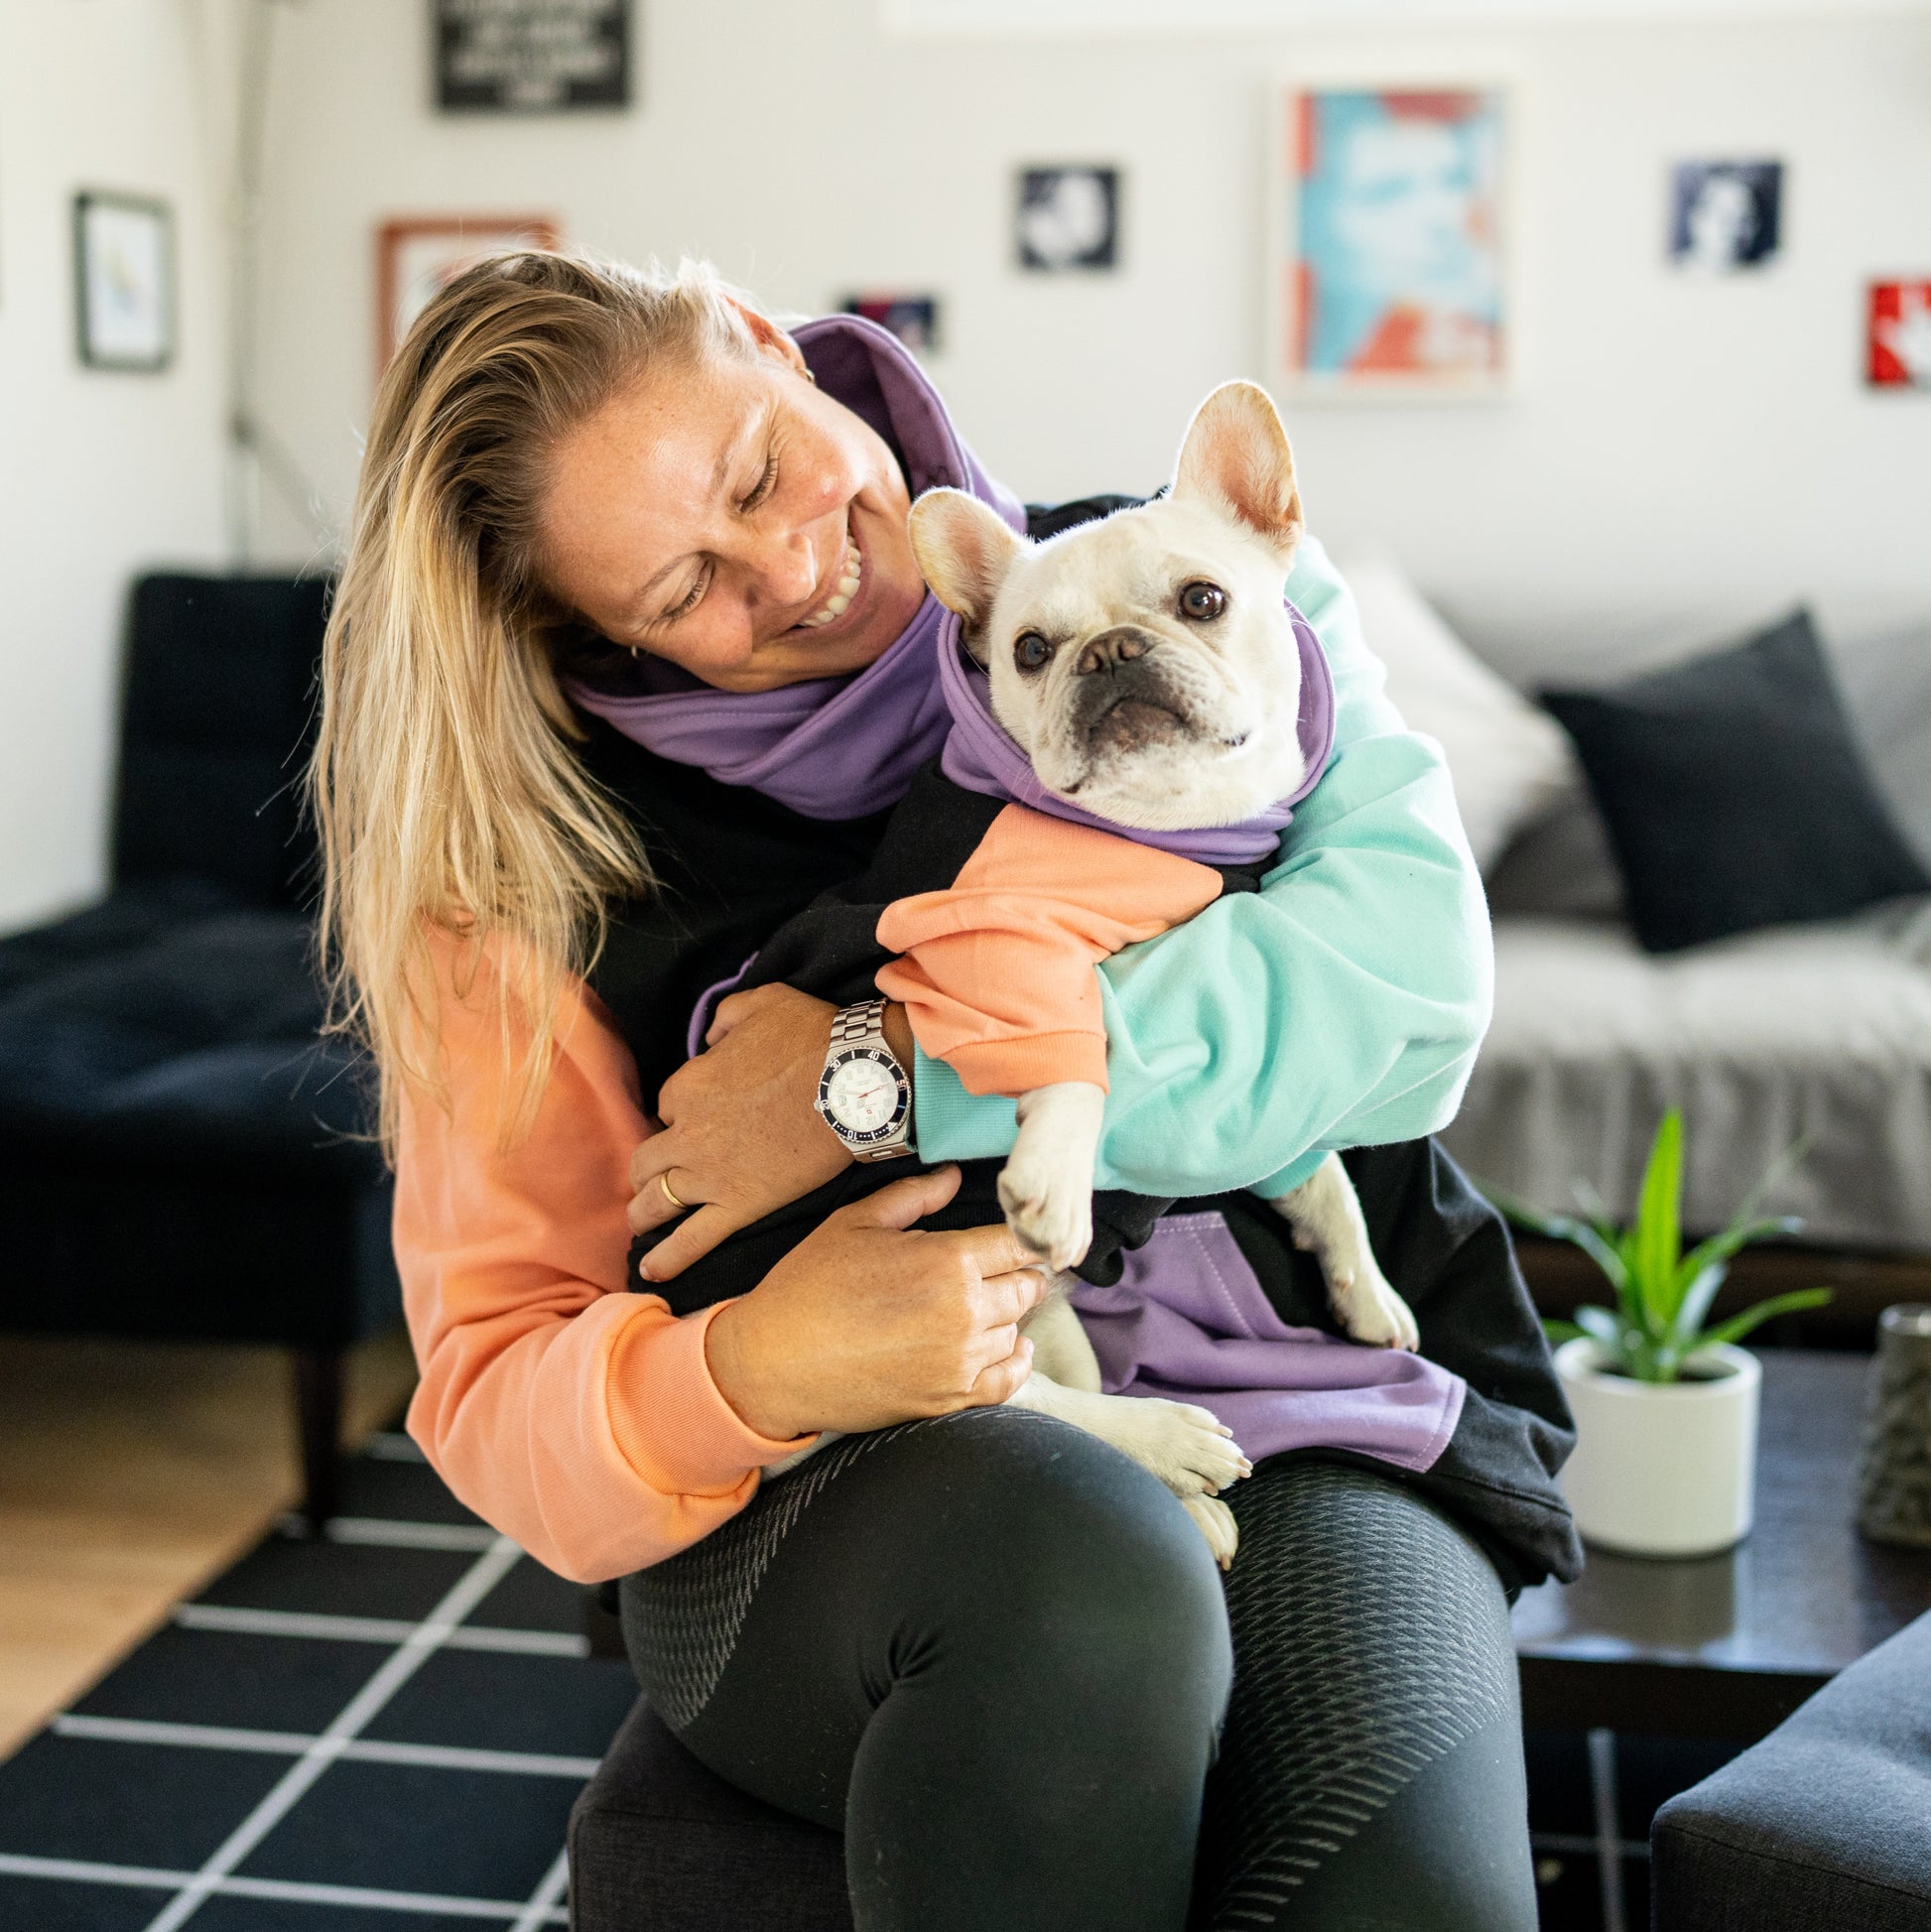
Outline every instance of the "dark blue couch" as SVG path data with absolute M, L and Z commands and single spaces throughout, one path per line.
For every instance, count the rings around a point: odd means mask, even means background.
M 308 1510 L 319 1521 L 331 1507 L 342 1351 L 397 1319 L 400 1299 L 388 1239 L 389 1190 L 379 1157 L 364 1137 L 367 1093 L 352 1051 L 317 1036 L 322 1007 L 310 963 L 314 848 L 299 808 L 327 586 L 282 580 L 150 576 L 133 592 L 107 896 L 58 922 L 0 940 L 0 1329 L 33 1332 L 229 1340 L 283 1345 L 295 1352 Z

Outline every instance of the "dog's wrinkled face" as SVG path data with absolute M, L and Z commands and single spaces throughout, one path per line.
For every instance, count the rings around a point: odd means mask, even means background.
M 1125 827 L 1167 830 L 1238 823 L 1298 789 L 1306 771 L 1296 732 L 1301 684 L 1297 643 L 1282 603 L 1283 584 L 1303 524 L 1287 440 L 1270 398 L 1252 383 L 1229 383 L 1207 398 L 1190 427 L 1169 496 L 1033 546 L 1011 534 L 989 508 L 955 490 L 931 491 L 912 508 L 911 537 L 923 573 L 939 598 L 964 617 L 967 644 L 988 668 L 992 710 L 1048 788 Z

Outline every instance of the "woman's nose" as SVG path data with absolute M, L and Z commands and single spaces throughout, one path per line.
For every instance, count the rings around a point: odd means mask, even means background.
M 821 561 L 809 527 L 770 533 L 758 549 L 757 573 L 766 602 L 792 607 L 811 597 L 822 576 Z

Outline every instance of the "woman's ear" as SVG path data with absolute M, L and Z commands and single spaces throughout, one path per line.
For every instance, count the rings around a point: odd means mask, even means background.
M 1283 560 L 1291 556 L 1303 533 L 1303 514 L 1288 438 L 1271 397 L 1255 383 L 1235 380 L 1220 386 L 1202 403 L 1189 427 L 1176 467 L 1172 493 L 1177 498 L 1192 495 L 1229 513 L 1268 543 Z
M 726 296 L 726 300 L 747 327 L 760 351 L 776 356 L 800 376 L 808 373 L 805 357 L 793 337 L 769 319 L 737 298 Z
M 999 587 L 1023 544 L 991 508 L 958 489 L 938 488 L 926 492 L 912 506 L 909 522 L 910 543 L 923 578 L 941 602 L 964 618 L 969 632 L 978 630 L 986 622 Z

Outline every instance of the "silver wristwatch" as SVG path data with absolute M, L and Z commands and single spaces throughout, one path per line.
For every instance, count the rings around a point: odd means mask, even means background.
M 875 999 L 843 1008 L 836 1015 L 816 1101 L 818 1112 L 859 1163 L 881 1161 L 910 1154 L 912 1084 L 885 1040 L 882 1023 L 885 1001 Z

